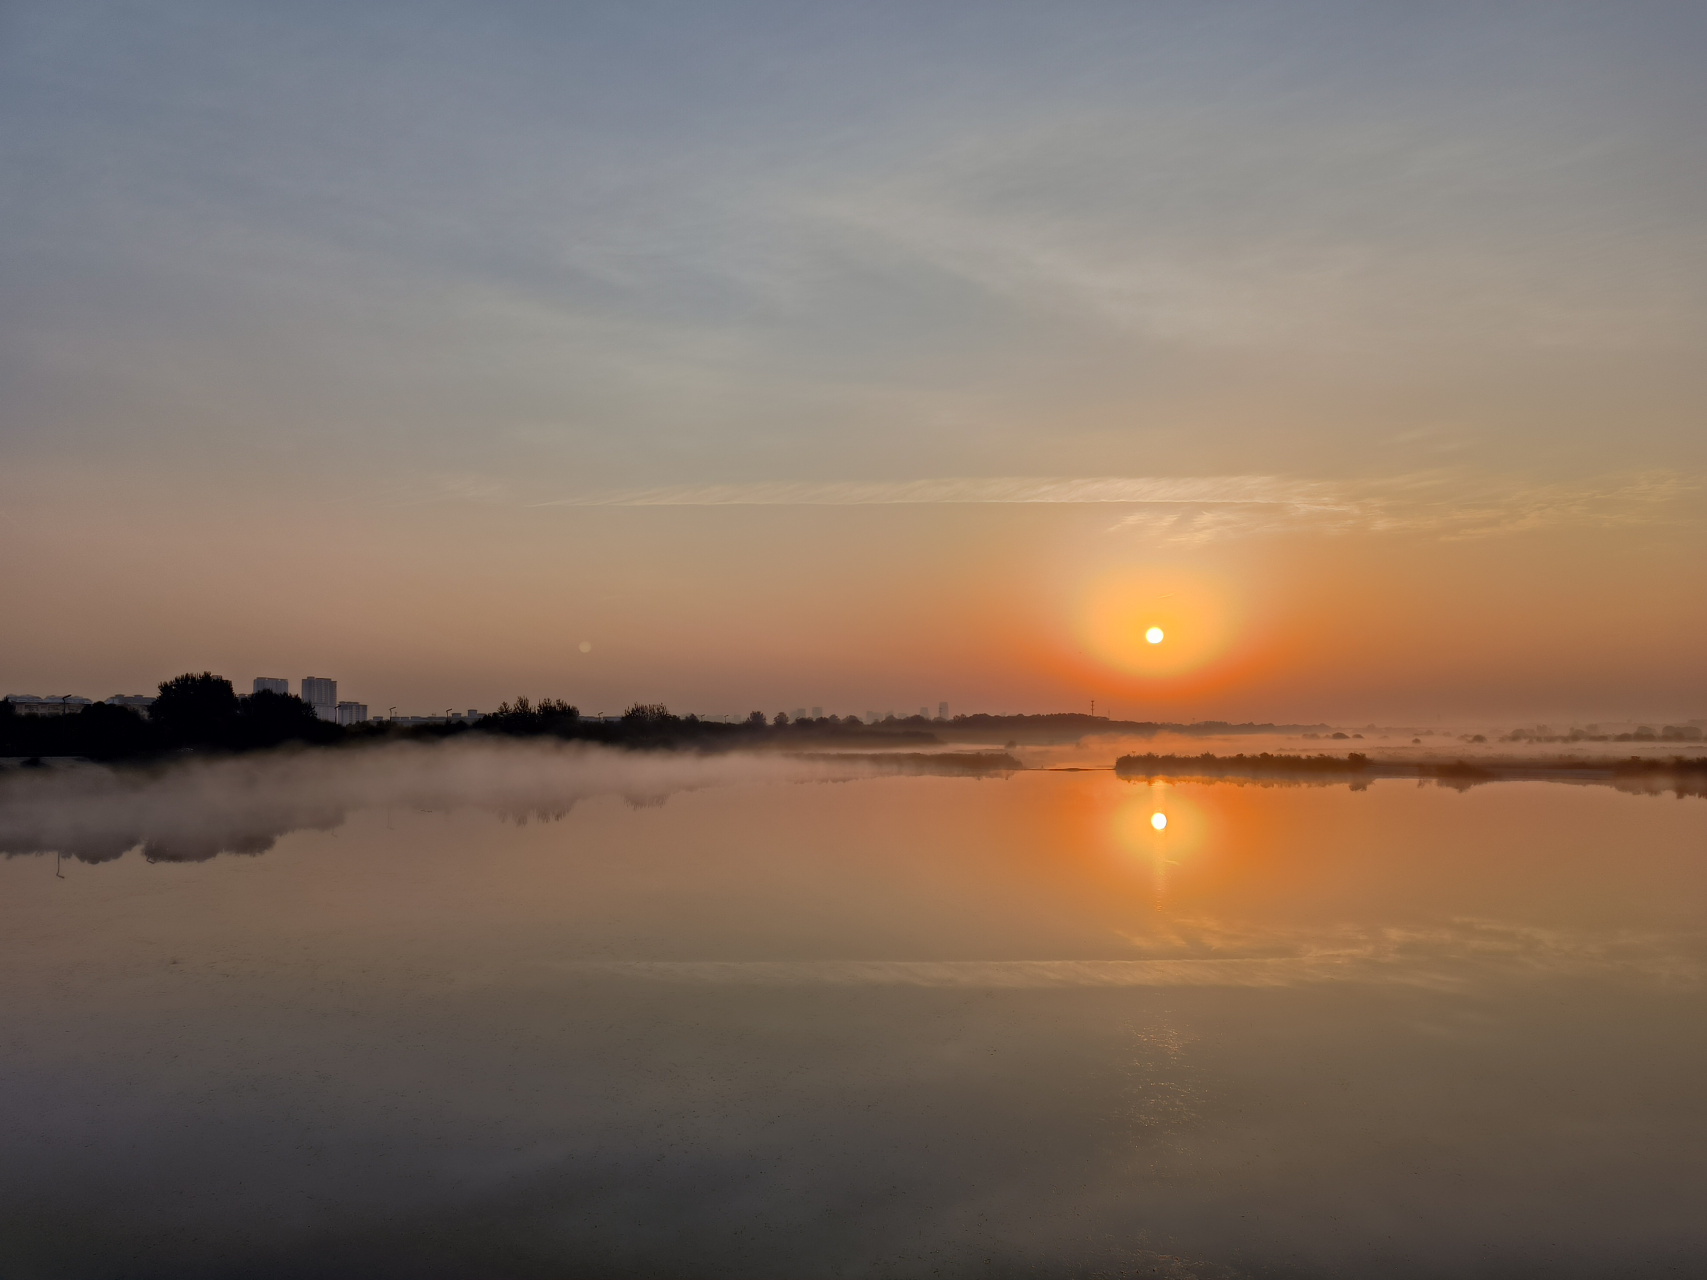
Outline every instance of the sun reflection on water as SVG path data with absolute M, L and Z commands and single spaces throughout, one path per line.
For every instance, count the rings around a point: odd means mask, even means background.
M 1116 846 L 1137 865 L 1148 865 L 1153 875 L 1158 906 L 1168 889 L 1171 875 L 1201 849 L 1209 823 L 1197 800 L 1182 795 L 1172 784 L 1158 779 L 1143 785 L 1141 791 L 1124 799 L 1113 815 L 1112 828 Z

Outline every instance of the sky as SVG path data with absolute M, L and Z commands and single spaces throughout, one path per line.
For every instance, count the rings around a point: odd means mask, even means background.
M 0 2 L 0 692 L 142 693 L 179 671 L 339 678 L 341 696 L 416 714 L 547 694 L 612 714 L 639 699 L 685 711 L 1089 710 L 1136 718 L 1405 722 L 1707 718 L 1707 10 L 1697 4 L 404 4 L 78 3 Z

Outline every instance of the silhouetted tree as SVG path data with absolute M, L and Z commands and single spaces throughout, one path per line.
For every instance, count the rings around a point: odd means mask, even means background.
M 343 735 L 338 725 L 319 718 L 313 707 L 294 695 L 263 691 L 239 699 L 237 716 L 231 731 L 230 745 L 240 748 L 258 748 L 275 746 L 288 741 L 329 742 Z
M 762 727 L 767 723 L 763 711 L 752 711 L 748 717 L 746 723 L 751 726 Z
M 772 724 L 780 727 L 788 725 L 790 721 L 786 713 L 780 711 L 772 718 Z
M 205 671 L 199 674 L 185 674 L 161 683 L 158 696 L 150 709 L 150 723 L 164 746 L 226 744 L 232 739 L 238 712 L 238 699 L 229 680 Z
M 494 712 L 480 719 L 477 726 L 484 731 L 524 736 L 554 733 L 560 736 L 572 736 L 580 718 L 578 707 L 563 700 L 544 698 L 535 706 L 524 696 L 518 696 L 513 703 L 506 701 Z
M 155 736 L 148 721 L 130 707 L 93 703 L 83 708 L 76 716 L 62 718 L 66 732 L 67 753 L 108 760 L 143 754 L 153 745 Z

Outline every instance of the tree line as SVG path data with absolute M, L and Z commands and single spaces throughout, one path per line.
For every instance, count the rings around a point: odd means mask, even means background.
M 313 708 L 296 695 L 262 692 L 240 696 L 227 678 L 206 671 L 181 675 L 162 683 L 146 716 L 128 707 L 95 702 L 70 715 L 45 716 L 19 713 L 12 704 L 0 701 L 0 756 L 34 759 L 47 756 L 78 757 L 107 761 L 150 757 L 185 751 L 248 751 L 292 744 L 325 745 L 393 736 L 446 737 L 471 731 L 513 737 L 546 737 L 648 747 L 725 744 L 732 746 L 762 738 L 798 737 L 833 738 L 882 736 L 888 741 L 926 743 L 938 741 L 920 716 L 868 726 L 853 716 L 792 720 L 784 713 L 751 712 L 742 722 L 727 722 L 674 714 L 662 703 L 634 703 L 617 723 L 583 718 L 574 703 L 548 697 L 535 702 L 522 695 L 476 721 L 401 727 L 382 721 L 346 727 L 320 719 Z
M 159 684 L 157 697 L 146 716 L 129 707 L 93 702 L 72 715 L 48 716 L 21 714 L 9 703 L 0 703 L 0 756 L 80 756 L 104 761 L 197 748 L 239 751 L 273 747 L 287 742 L 330 743 L 343 736 L 338 725 L 319 719 L 313 708 L 294 695 L 265 692 L 239 696 L 228 679 L 207 672 L 184 674 Z

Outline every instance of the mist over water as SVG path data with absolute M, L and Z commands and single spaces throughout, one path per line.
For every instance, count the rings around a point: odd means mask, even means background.
M 57 854 L 94 864 L 135 851 L 150 862 L 196 862 L 224 854 L 262 854 L 293 830 L 334 830 L 356 810 L 379 808 L 434 812 L 473 807 L 509 821 L 557 820 L 590 796 L 617 795 L 636 808 L 660 804 L 679 791 L 753 783 L 850 781 L 888 772 L 1000 774 L 1004 759 L 1032 769 L 1103 767 L 1123 752 L 1254 754 L 1263 751 L 1304 755 L 1372 746 L 1361 739 L 1323 742 L 1319 736 L 1242 734 L 1230 737 L 1097 735 L 1078 741 L 1029 743 L 998 754 L 985 742 L 952 743 L 935 754 L 898 750 L 865 753 L 629 751 L 585 743 L 484 737 L 436 742 L 398 742 L 326 752 L 289 749 L 234 757 L 190 757 L 155 767 L 110 767 L 83 763 L 41 770 L 0 769 L 0 856 Z M 1701 794 L 1703 785 L 1698 766 L 1681 778 L 1667 774 L 1577 779 L 1644 794 Z M 1524 752 L 1506 743 L 1442 753 L 1438 746 L 1412 752 L 1381 742 L 1382 759 L 1465 759 L 1493 766 Z M 1279 773 L 1221 778 L 1236 786 L 1362 786 L 1363 780 Z M 1464 789 L 1481 780 L 1449 777 L 1440 783 Z M 1658 760 L 1674 753 L 1649 750 Z
M 1707 802 L 1529 781 L 1458 790 L 1387 778 L 1353 788 L 1119 779 L 1106 772 L 1028 772 L 983 777 L 887 776 L 860 762 L 632 753 L 500 743 L 269 756 L 183 764 L 157 772 L 23 771 L 0 777 L 0 847 L 17 855 L 0 862 L 0 1274 L 51 1276 L 1081 1276 L 1582 1276 L 1700 1270 L 1707 1258 L 1697 1201 L 1706 1167 Z
M 743 782 L 807 780 L 857 776 L 864 771 L 858 761 L 835 764 L 796 757 L 623 751 L 576 743 L 516 742 L 486 738 L 477 742 L 399 743 L 335 752 L 289 751 L 231 758 L 189 759 L 158 769 L 77 768 L 41 775 L 19 771 L 0 776 L 0 854 L 59 853 L 88 862 L 106 861 L 138 848 L 149 861 L 201 861 L 221 853 L 263 854 L 291 830 L 334 830 L 353 810 L 380 806 L 432 812 L 470 806 L 514 820 L 559 818 L 589 795 L 619 795 L 636 806 L 660 803 L 675 791 Z

